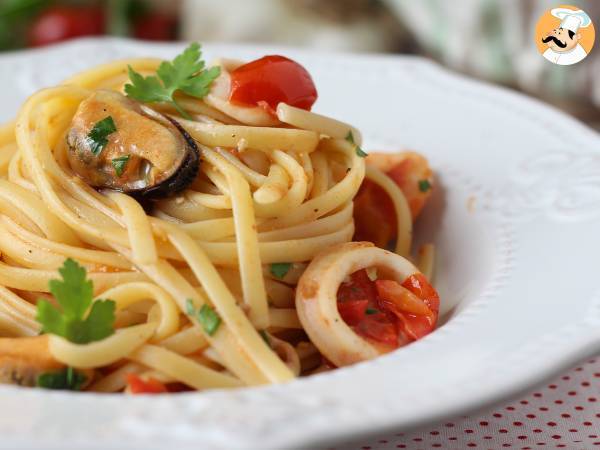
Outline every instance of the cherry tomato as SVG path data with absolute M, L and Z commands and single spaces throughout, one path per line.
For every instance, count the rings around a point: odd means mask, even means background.
M 282 102 L 295 107 L 310 110 L 317 98 L 317 90 L 310 75 L 306 69 L 295 61 L 279 55 L 269 55 L 241 66 L 231 72 L 231 79 L 230 102 L 246 106 L 262 106 L 273 115 L 278 104 Z
M 432 316 L 432 312 L 428 305 L 423 300 L 396 281 L 390 280 L 376 280 L 375 284 L 380 301 L 386 304 L 387 308 L 418 315 Z
M 159 13 L 147 13 L 139 19 L 135 21 L 133 28 L 133 35 L 137 38 L 145 40 L 162 41 L 172 40 L 176 38 L 177 30 L 177 20 L 175 17 Z
M 370 280 L 365 269 L 351 273 L 350 280 L 341 284 L 337 294 L 337 302 L 338 310 L 343 320 L 357 333 L 363 336 L 395 348 L 408 342 L 420 339 L 432 331 L 436 326 L 439 308 L 439 295 L 422 274 L 414 274 L 409 277 L 401 284 L 392 280 Z
M 389 280 L 377 280 L 375 283 L 379 297 L 379 304 L 382 309 L 395 315 L 399 321 L 398 324 L 402 330 L 410 339 L 415 340 L 422 338 L 434 329 L 437 321 L 437 306 L 439 306 L 439 299 L 435 293 L 437 300 L 435 311 L 432 307 L 432 297 L 429 297 L 427 302 L 423 296 L 425 289 L 420 289 L 424 281 L 431 290 L 433 289 L 421 274 L 416 274 L 411 276 L 401 285 L 395 281 Z M 413 283 L 417 283 L 419 287 L 415 288 Z M 409 294 L 410 291 L 414 296 Z M 429 291 L 426 292 L 431 295 Z
M 154 394 L 163 393 L 167 392 L 167 388 L 164 384 L 153 378 L 149 378 L 146 380 L 141 379 L 140 377 L 135 374 L 127 374 L 126 378 L 128 386 L 132 394 Z
M 364 336 L 395 348 L 399 346 L 399 334 L 398 329 L 394 322 L 384 312 L 377 312 L 377 313 L 366 315 L 362 321 L 357 326 L 353 327 L 354 331 Z
M 338 310 L 344 322 L 350 326 L 354 326 L 361 322 L 364 319 L 366 310 L 368 305 L 368 299 L 363 299 L 359 300 L 354 300 L 338 301 Z
M 362 269 L 351 274 L 349 281 L 341 284 L 338 290 L 338 301 L 342 302 L 350 300 L 367 300 L 373 303 L 377 294 L 373 283 L 370 279 L 365 269 Z
M 48 9 L 41 14 L 33 23 L 30 28 L 28 38 L 29 45 L 34 46 L 41 46 L 66 40 L 72 38 L 83 36 L 99 35 L 103 34 L 105 29 L 104 16 L 102 9 L 94 7 L 78 7 L 56 6 Z
M 342 283 L 337 293 L 338 309 L 342 318 L 354 331 L 363 336 L 394 347 L 398 347 L 398 333 L 394 317 L 377 309 L 377 291 L 374 282 L 370 280 L 366 271 L 362 269 L 351 274 L 349 281 Z M 369 314 L 366 313 L 369 308 Z
M 407 278 L 402 284 L 402 286 L 409 290 L 423 300 L 427 305 L 436 315 L 436 320 L 439 309 L 440 300 L 437 291 L 433 288 L 424 275 L 417 273 Z

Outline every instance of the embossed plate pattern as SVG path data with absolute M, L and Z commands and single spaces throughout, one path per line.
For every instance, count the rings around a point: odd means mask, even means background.
M 437 174 L 439 189 L 417 226 L 419 240 L 435 240 L 439 254 L 435 284 L 443 297 L 444 325 L 425 339 L 377 360 L 286 384 L 252 389 L 142 398 L 53 392 L 0 387 L 0 448 L 148 448 L 167 445 L 173 448 L 276 448 L 315 445 L 388 430 L 402 430 L 512 396 L 600 349 L 600 295 L 597 260 L 600 248 L 597 232 L 600 215 L 600 137 L 595 132 L 550 107 L 517 94 L 454 75 L 423 59 L 319 53 L 290 49 L 207 44 L 206 55 L 251 59 L 267 53 L 284 53 L 303 63 L 314 76 L 321 95 L 315 110 L 356 124 L 366 135 L 365 149 L 415 149 L 427 155 Z M 9 120 L 22 100 L 36 89 L 55 84 L 76 71 L 113 59 L 131 56 L 173 57 L 181 45 L 151 45 L 122 40 L 84 40 L 53 48 L 0 56 L 0 84 L 3 88 L 0 119 Z

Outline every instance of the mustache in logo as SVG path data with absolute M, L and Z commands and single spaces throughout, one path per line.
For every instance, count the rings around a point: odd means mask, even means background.
M 564 48 L 568 45 L 557 38 L 554 36 L 547 36 L 546 38 L 542 38 L 542 42 L 545 43 L 549 43 L 547 42 L 553 41 L 557 46 L 561 48 Z

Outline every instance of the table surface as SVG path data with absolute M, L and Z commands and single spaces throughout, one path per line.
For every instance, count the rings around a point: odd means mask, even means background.
M 512 449 L 527 450 L 551 448 L 563 448 L 571 450 L 588 450 L 600 447 L 600 357 L 587 361 L 522 397 L 477 414 L 452 418 L 425 428 L 404 433 L 398 433 L 330 448 L 330 450 L 389 450 L 393 449 L 426 450 L 439 448 L 448 450 L 489 449 Z

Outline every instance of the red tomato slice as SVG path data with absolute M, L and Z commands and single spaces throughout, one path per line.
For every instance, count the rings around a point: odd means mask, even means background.
M 127 374 L 126 377 L 129 389 L 134 394 L 153 394 L 164 393 L 168 392 L 164 384 L 153 378 L 149 378 L 146 380 L 141 379 L 140 377 L 135 374 Z
M 366 270 L 362 269 L 351 274 L 349 281 L 341 284 L 338 290 L 338 301 L 342 302 L 349 300 L 363 300 L 365 299 L 371 302 L 375 301 L 377 294 L 374 284 L 369 278 Z
M 434 329 L 437 322 L 439 307 L 439 297 L 437 293 L 422 274 L 413 274 L 401 284 L 390 280 L 377 280 L 376 284 L 381 308 L 392 313 L 399 319 L 402 330 L 408 337 L 414 340 L 422 338 Z M 416 297 L 408 296 L 406 290 L 412 292 Z M 421 304 L 416 304 L 420 300 Z
M 434 329 L 437 322 L 439 307 L 439 296 L 423 275 L 418 273 L 410 276 L 401 284 L 392 280 L 382 280 L 370 281 L 366 270 L 362 269 L 351 274 L 349 281 L 342 283 L 337 293 L 338 309 L 343 320 L 357 333 L 365 337 L 396 348 L 401 345 L 422 338 Z
M 402 285 L 423 300 L 436 315 L 436 320 L 439 310 L 440 298 L 436 290 L 433 288 L 424 275 L 417 273 L 407 278 L 402 284 Z
M 366 310 L 368 305 L 368 299 L 364 299 L 362 300 L 352 300 L 338 301 L 338 310 L 344 322 L 351 326 L 356 325 L 364 319 Z
M 82 36 L 99 35 L 104 33 L 105 25 L 104 15 L 101 8 L 93 7 L 79 7 L 55 6 L 46 10 L 34 21 L 29 30 L 28 41 L 30 46 L 41 46 L 66 40 L 72 38 Z
M 427 304 L 415 294 L 397 282 L 392 280 L 376 280 L 375 285 L 379 296 L 380 302 L 386 306 L 386 309 L 418 315 L 427 316 L 431 317 L 433 313 Z
M 338 290 L 337 300 L 338 309 L 343 320 L 359 334 L 363 336 L 394 347 L 398 347 L 398 330 L 393 319 L 378 310 L 372 314 L 366 314 L 367 307 L 371 307 L 373 312 L 377 306 L 377 291 L 375 287 L 375 283 L 369 279 L 366 269 L 362 269 L 351 274 L 349 282 L 343 282 Z
M 379 303 L 381 308 L 395 315 L 399 320 L 399 325 L 407 336 L 411 339 L 416 340 L 423 337 L 434 329 L 437 318 L 437 313 L 433 312 L 427 303 L 413 292 L 409 290 L 395 281 L 389 280 L 378 280 L 375 282 L 379 297 Z
M 357 325 L 353 328 L 355 332 L 362 335 L 395 348 L 399 346 L 399 334 L 398 329 L 393 321 L 384 313 L 379 312 L 374 314 L 365 315 L 364 319 Z
M 317 90 L 310 75 L 306 69 L 295 61 L 279 55 L 269 55 L 241 66 L 231 73 L 231 81 L 230 102 L 246 106 L 261 106 L 273 113 L 280 102 L 309 111 L 317 98 Z

